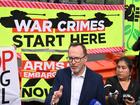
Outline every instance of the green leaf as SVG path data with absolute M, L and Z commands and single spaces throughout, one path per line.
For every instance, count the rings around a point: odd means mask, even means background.
M 133 38 L 138 39 L 140 31 L 136 29 L 134 29 L 134 31 Z
M 131 31 L 131 25 L 126 25 L 124 28 L 124 33 L 125 35 L 129 35 L 129 34 Z

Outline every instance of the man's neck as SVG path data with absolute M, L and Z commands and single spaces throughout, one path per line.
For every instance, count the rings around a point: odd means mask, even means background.
M 76 76 L 83 76 L 81 75 L 86 74 L 84 73 L 86 69 L 86 68 L 85 64 L 80 71 L 76 73 L 72 73 Z

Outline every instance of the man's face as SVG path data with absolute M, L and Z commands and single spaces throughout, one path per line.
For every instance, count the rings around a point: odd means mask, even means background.
M 87 60 L 87 56 L 85 56 L 85 53 L 84 55 L 83 50 L 81 46 L 74 46 L 73 48 L 73 46 L 69 48 L 68 54 L 69 62 L 71 69 L 74 74 L 79 75 L 83 72 L 84 65 Z

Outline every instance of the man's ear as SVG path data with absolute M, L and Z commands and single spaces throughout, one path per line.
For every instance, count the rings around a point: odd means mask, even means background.
M 85 62 L 89 59 L 87 58 L 89 57 L 85 56 Z

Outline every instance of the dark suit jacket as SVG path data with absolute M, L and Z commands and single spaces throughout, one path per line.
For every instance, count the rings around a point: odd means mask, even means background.
M 79 104 L 80 105 L 89 105 L 89 104 L 92 99 L 97 99 L 100 103 L 101 101 L 102 105 L 105 105 L 105 98 L 103 82 L 101 75 L 97 74 L 89 69 L 90 68 L 87 68 L 84 81 L 80 97 Z M 54 92 L 55 91 L 59 89 L 60 85 L 63 85 L 63 90 L 62 97 L 60 99 L 58 104 L 56 105 L 70 105 L 71 91 L 71 71 L 69 67 L 61 70 L 58 70 L 58 71 L 55 78 L 55 82 L 53 86 L 52 90 L 47 98 L 45 102 L 45 105 L 50 105 L 51 99 Z

